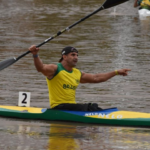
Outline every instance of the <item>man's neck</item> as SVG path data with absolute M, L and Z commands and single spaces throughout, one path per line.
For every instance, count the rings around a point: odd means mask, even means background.
M 63 61 L 61 63 L 64 68 L 68 71 L 72 71 L 72 68 L 74 67 L 70 67 L 68 64 Z

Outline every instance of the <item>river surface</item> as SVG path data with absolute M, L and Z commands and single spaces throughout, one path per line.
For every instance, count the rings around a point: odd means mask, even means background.
M 56 64 L 61 57 L 60 53 L 63 48 L 70 45 L 76 47 L 79 52 L 79 61 L 77 67 L 82 71 L 89 73 L 108 72 L 116 69 L 127 68 L 132 69 L 127 77 L 117 76 L 106 82 L 97 84 L 80 84 L 76 93 L 76 99 L 78 103 L 91 102 L 97 102 L 101 108 L 118 107 L 119 110 L 125 110 L 145 112 L 150 113 L 150 51 L 149 47 L 150 35 L 150 17 L 143 18 L 139 18 L 137 9 L 133 8 L 133 0 L 109 9 L 101 11 L 95 15 L 72 28 L 71 30 L 64 33 L 50 42 L 42 46 L 39 53 L 40 57 L 44 63 L 52 63 Z M 37 121 L 0 118 L 0 149 L 5 150 L 82 150 L 123 150 L 127 149 L 134 150 L 150 150 L 150 130 L 143 128 L 134 128 L 114 127 L 94 125 L 74 123 Z M 10 58 L 19 56 L 27 51 L 30 45 L 42 43 L 46 39 L 55 34 L 59 31 L 71 25 L 77 21 L 100 7 L 104 1 L 94 0 L 87 1 L 83 0 L 50 0 L 0 0 L 0 61 Z M 31 106 L 36 107 L 49 107 L 49 102 L 47 86 L 45 78 L 42 74 L 37 72 L 34 66 L 32 55 L 28 54 L 17 62 L 4 70 L 0 71 L 0 105 L 17 105 L 19 92 L 31 92 Z

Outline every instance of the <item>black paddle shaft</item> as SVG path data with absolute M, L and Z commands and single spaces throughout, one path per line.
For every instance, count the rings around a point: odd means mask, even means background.
M 78 24 L 82 22 L 93 15 L 100 11 L 100 10 L 107 9 L 114 6 L 118 5 L 127 1 L 129 0 L 106 0 L 101 7 L 96 10 L 83 18 L 73 24 L 66 28 L 61 31 L 58 31 L 57 34 L 56 34 L 49 38 L 45 40 L 45 41 L 35 47 L 39 47 L 50 41 L 60 35 L 66 31 L 70 30 L 72 28 Z M 18 61 L 20 59 L 30 53 L 30 51 L 28 51 L 18 57 L 17 58 L 13 58 L 7 59 L 1 62 L 0 63 L 0 70 L 2 70 L 7 67 Z
M 47 39 L 43 42 L 36 46 L 36 47 L 40 47 L 46 43 L 52 40 L 66 31 L 70 30 L 72 28 L 78 24 L 82 22 L 93 15 L 104 9 L 108 9 L 109 8 L 125 2 L 129 0 L 106 0 L 101 7 L 96 10 L 83 18 L 71 25 L 61 31 L 58 31 L 57 34 L 56 34 L 51 37 Z M 17 58 L 16 57 L 16 61 L 17 61 L 21 58 L 28 54 L 29 53 L 31 52 L 29 51 L 27 51 L 27 52 L 23 54 Z
M 60 35 L 66 31 L 68 31 L 72 28 L 78 24 L 82 22 L 91 16 L 95 14 L 101 10 L 105 8 L 102 6 L 101 7 L 92 13 L 81 19 L 73 24 L 66 28 L 61 31 L 58 31 L 57 34 L 56 34 L 49 38 L 45 40 L 45 41 L 35 47 L 39 47 L 50 41 L 56 37 Z
M 37 48 L 40 47 L 46 43 L 52 40 L 66 31 L 68 31 L 72 28 L 78 24 L 82 22 L 91 16 L 95 14 L 101 10 L 104 9 L 103 4 L 101 7 L 92 13 L 83 18 L 71 25 L 61 31 L 58 31 L 57 34 L 56 34 L 51 37 L 47 39 L 43 42 L 39 44 L 36 46 Z M 27 51 L 27 52 L 21 55 L 17 58 L 16 57 L 16 61 L 17 61 L 29 53 L 31 52 L 29 51 Z
M 57 34 L 56 34 L 49 38 L 45 40 L 45 41 L 35 47 L 39 47 L 50 41 L 56 37 L 60 35 L 66 31 L 70 30 L 72 28 L 78 24 L 82 22 L 93 15 L 97 13 L 101 10 L 110 8 L 111 7 L 115 6 L 121 3 L 128 1 L 129 0 L 106 0 L 102 6 L 93 12 L 81 19 L 73 24 L 66 28 L 61 31 L 58 31 Z

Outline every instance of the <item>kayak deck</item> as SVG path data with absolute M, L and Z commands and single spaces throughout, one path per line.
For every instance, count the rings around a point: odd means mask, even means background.
M 150 113 L 135 112 L 129 111 L 120 111 L 116 108 L 104 109 L 105 110 L 95 111 L 91 111 L 93 112 L 87 111 L 72 111 L 56 110 L 44 108 L 27 107 L 9 106 L 0 105 L 0 116 L 7 117 L 11 117 L 25 119 L 35 119 L 57 121 L 69 121 L 85 123 L 91 123 L 103 125 L 107 125 L 124 126 L 146 127 L 150 127 Z
M 42 113 L 47 110 L 46 108 L 42 108 L 30 107 L 26 107 L 12 106 L 8 106 L 0 105 L 0 113 L 1 111 L 16 112 L 22 112 L 37 113 Z

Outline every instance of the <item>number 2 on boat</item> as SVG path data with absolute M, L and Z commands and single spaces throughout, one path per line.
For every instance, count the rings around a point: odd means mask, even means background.
M 30 107 L 30 101 L 31 93 L 29 92 L 19 92 L 19 95 L 18 106 Z

